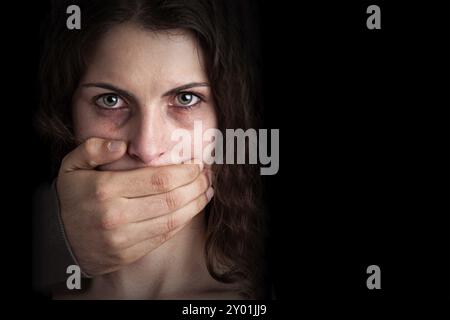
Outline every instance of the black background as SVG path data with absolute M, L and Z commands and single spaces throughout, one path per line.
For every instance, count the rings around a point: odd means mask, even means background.
M 449 16 L 440 19 L 439 13 L 449 12 L 448 8 L 402 1 L 388 2 L 352 2 L 334 1 L 303 5 L 291 10 L 278 6 L 264 7 L 263 16 L 264 92 L 268 127 L 281 129 L 281 149 L 280 171 L 277 176 L 267 178 L 268 195 L 273 221 L 273 241 L 272 245 L 275 280 L 279 299 L 297 299 L 304 302 L 361 301 L 368 302 L 449 297 L 449 194 L 449 59 Z M 379 265 L 382 273 L 382 291 L 369 291 L 366 286 L 366 267 L 372 264 Z M 382 30 L 366 29 L 366 7 L 377 3 L 381 9 Z
M 332 1 L 300 2 L 297 6 L 279 1 L 255 1 L 254 8 L 260 21 L 265 128 L 280 128 L 280 169 L 278 175 L 265 177 L 267 202 L 271 216 L 269 249 L 272 281 L 277 300 L 273 306 L 279 312 L 294 312 L 298 314 L 317 305 L 320 312 L 327 310 L 326 306 L 335 305 L 351 309 L 356 304 L 375 309 L 384 305 L 401 301 L 448 301 L 450 297 L 449 180 L 450 33 L 449 5 L 443 2 L 377 1 Z M 27 142 L 27 167 L 33 166 L 24 174 L 31 183 L 31 192 L 40 183 L 48 178 L 48 150 L 33 131 Z M 25 97 L 33 115 L 37 101 L 37 65 L 39 58 L 39 36 L 36 28 L 26 28 L 26 44 L 15 39 L 16 47 L 25 46 L 31 93 Z M 375 3 L 381 7 L 381 30 L 367 30 L 366 25 L 366 7 Z M 366 286 L 366 268 L 373 263 L 381 267 L 381 290 L 368 290 Z M 32 14 L 38 26 L 48 6 L 43 2 Z M 31 299 L 40 298 L 32 292 Z

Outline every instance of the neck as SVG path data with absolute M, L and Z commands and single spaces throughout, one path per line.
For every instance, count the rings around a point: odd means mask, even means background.
M 94 279 L 92 290 L 103 296 L 108 295 L 124 297 L 134 299 L 144 298 L 146 299 L 161 298 L 185 291 L 195 291 L 194 286 L 201 286 L 212 280 L 207 270 L 204 257 L 205 231 L 204 211 L 195 216 L 182 230 L 177 232 L 174 236 L 139 260 L 115 272 Z

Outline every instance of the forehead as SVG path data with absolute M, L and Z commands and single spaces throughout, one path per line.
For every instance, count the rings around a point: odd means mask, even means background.
M 186 31 L 180 29 L 165 31 L 151 31 L 130 23 L 114 26 L 99 40 L 89 57 L 86 77 L 104 78 L 113 81 L 123 82 L 125 80 L 132 82 L 146 83 L 154 80 L 176 83 L 182 83 L 194 81 L 206 81 L 201 52 L 193 36 Z

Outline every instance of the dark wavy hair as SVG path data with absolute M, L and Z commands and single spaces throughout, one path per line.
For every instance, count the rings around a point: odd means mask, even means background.
M 86 59 L 97 41 L 111 26 L 129 21 L 136 23 L 151 31 L 162 31 L 181 28 L 193 34 L 202 50 L 218 118 L 219 128 L 224 134 L 226 128 L 255 128 L 259 126 L 260 94 L 256 63 L 259 58 L 256 48 L 257 34 L 251 22 L 251 1 L 207 0 L 110 0 L 106 1 L 92 0 L 52 1 L 50 12 L 41 30 L 40 101 L 36 122 L 39 131 L 45 137 L 52 148 L 55 170 L 63 157 L 77 145 L 73 135 L 71 114 L 70 110 L 72 97 L 86 68 Z M 241 293 L 246 298 L 263 298 L 265 294 L 263 247 L 264 223 L 259 168 L 253 165 L 216 165 L 212 166 L 215 174 L 215 196 L 206 209 L 207 237 L 205 252 L 208 270 L 212 277 L 221 282 L 242 284 Z M 81 30 L 68 30 L 66 26 L 66 8 L 73 3 L 81 8 Z

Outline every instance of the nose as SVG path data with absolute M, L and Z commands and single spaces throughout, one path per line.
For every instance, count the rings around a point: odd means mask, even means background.
M 169 145 L 166 132 L 167 127 L 163 118 L 156 112 L 147 111 L 149 112 L 138 114 L 132 124 L 131 136 L 129 144 L 128 152 L 131 157 L 146 165 L 151 165 L 164 155 Z

